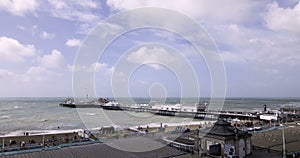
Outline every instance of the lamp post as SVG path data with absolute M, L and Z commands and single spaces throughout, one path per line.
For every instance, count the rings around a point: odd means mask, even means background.
M 4 153 L 5 149 L 5 143 L 4 145 L 5 141 L 4 138 L 5 140 L 4 136 L 5 138 L 4 134 L 3 136 L 2 139 L 3 137 L 2 142 L 2 148 Z
M 2 138 L 2 149 L 4 153 L 5 151 L 5 131 L 4 134 Z M 3 129 L 5 129 L 5 125 L 3 125 Z
M 86 97 L 88 101 L 88 92 L 87 88 L 85 88 L 86 92 Z
M 44 149 L 45 147 L 45 123 L 43 123 L 43 132 L 42 143 Z
M 284 120 L 283 123 L 282 133 L 283 141 L 283 158 L 286 158 L 286 147 L 285 144 L 286 146 L 285 141 L 285 129 Z

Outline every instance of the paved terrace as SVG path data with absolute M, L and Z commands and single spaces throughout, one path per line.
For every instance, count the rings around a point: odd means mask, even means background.
M 169 157 L 175 157 L 180 155 L 187 154 L 184 152 L 171 147 L 160 144 L 161 146 L 152 150 L 145 150 L 142 152 L 120 150 L 116 148 L 110 146 L 115 146 L 118 141 L 112 141 L 109 145 L 102 143 L 98 143 L 78 146 L 74 146 L 61 148 L 58 148 L 54 150 L 46 150 L 35 152 L 20 154 L 2 156 L 1 158 L 76 158 L 99 158 L 104 157 L 121 158 L 131 158 L 146 157 L 150 158 Z M 128 148 L 130 148 L 130 146 L 135 147 L 143 144 L 143 146 L 147 147 L 152 146 L 160 142 L 156 142 L 150 141 L 144 138 L 142 139 L 136 139 L 138 140 L 131 139 L 125 140 L 121 140 L 119 145 L 122 146 L 127 144 Z M 137 144 L 132 144 L 134 142 Z

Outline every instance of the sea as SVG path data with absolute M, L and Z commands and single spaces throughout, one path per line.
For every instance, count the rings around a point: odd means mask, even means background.
M 26 132 L 70 130 L 85 129 L 98 129 L 104 126 L 113 126 L 117 129 L 122 129 L 127 127 L 148 125 L 151 126 L 158 125 L 162 123 L 167 124 L 183 124 L 200 121 L 192 118 L 173 117 L 154 115 L 149 113 L 145 113 L 122 111 L 118 111 L 104 110 L 100 108 L 84 108 L 76 109 L 74 108 L 60 107 L 58 103 L 66 99 L 60 97 L 56 98 L 52 97 L 53 98 L 0 98 L 0 135 L 21 135 Z M 266 105 L 270 109 L 276 110 L 283 106 L 291 106 L 300 107 L 300 98 L 226 98 L 222 110 L 229 111 L 239 111 L 254 112 L 263 110 L 263 105 Z M 192 106 L 192 102 L 197 101 L 201 104 L 209 103 L 211 98 L 185 98 L 191 103 L 185 103 L 189 106 Z M 164 100 L 165 104 L 171 105 L 172 104 L 180 103 L 182 99 L 174 97 L 175 98 L 168 98 Z M 151 98 L 134 98 L 135 104 L 146 104 L 150 102 Z M 126 102 L 127 98 L 119 99 L 121 104 L 133 104 L 129 102 Z

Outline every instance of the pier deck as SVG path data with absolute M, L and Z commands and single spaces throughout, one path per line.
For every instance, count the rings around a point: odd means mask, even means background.
M 257 119 L 258 117 L 257 115 L 247 112 L 226 111 L 193 111 L 195 112 L 189 111 L 180 111 L 157 109 L 153 109 L 145 107 L 137 107 L 123 106 L 121 107 L 123 111 L 138 112 L 146 112 L 158 115 L 170 116 L 185 117 L 189 117 L 199 119 L 215 119 L 219 117 L 226 118 L 234 118 L 250 120 Z

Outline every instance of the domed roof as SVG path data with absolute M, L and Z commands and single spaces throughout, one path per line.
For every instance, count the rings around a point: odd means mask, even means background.
M 218 120 L 210 130 L 208 133 L 208 134 L 221 136 L 226 137 L 230 136 L 234 136 L 238 133 L 238 129 L 234 128 L 236 127 L 230 126 L 232 125 L 228 122 L 220 119 L 221 120 Z

